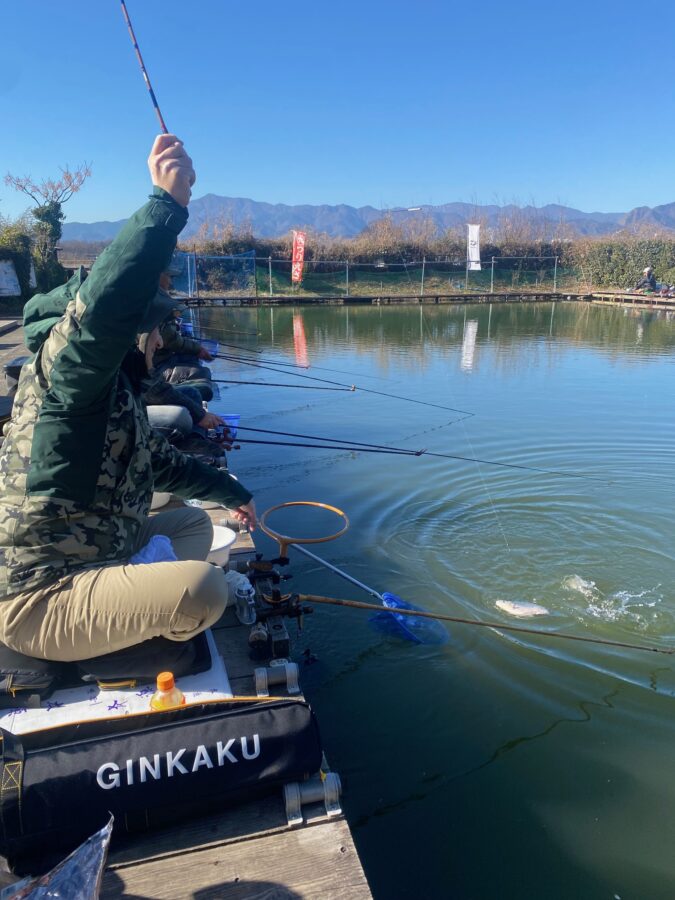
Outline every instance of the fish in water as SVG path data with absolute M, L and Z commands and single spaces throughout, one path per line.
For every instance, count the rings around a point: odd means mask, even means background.
M 549 614 L 549 610 L 539 604 L 532 602 L 502 600 L 495 601 L 495 607 L 515 617 L 524 618 Z

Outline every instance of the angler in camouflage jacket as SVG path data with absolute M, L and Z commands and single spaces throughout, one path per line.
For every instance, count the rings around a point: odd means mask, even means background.
M 139 334 L 141 348 L 161 346 L 158 329 L 174 307 L 154 301 L 159 277 L 187 220 L 187 206 L 194 177 L 191 161 L 174 135 L 158 136 L 148 161 L 155 187 L 151 200 L 136 213 L 96 262 L 86 282 L 78 272 L 66 285 L 27 303 L 24 320 L 27 347 L 35 355 L 23 368 L 0 458 L 0 640 L 17 651 L 47 659 L 84 659 L 123 648 L 159 635 L 184 641 L 213 623 L 224 610 L 227 594 L 223 571 L 203 561 L 211 545 L 212 528 L 203 511 L 185 508 L 147 518 L 153 489 L 189 497 L 218 500 L 236 509 L 238 517 L 255 526 L 255 511 L 249 491 L 223 471 L 183 455 L 151 431 L 140 393 L 142 380 L 147 374 L 147 356 L 134 347 Z M 130 566 L 127 561 L 156 533 L 170 536 L 179 561 Z

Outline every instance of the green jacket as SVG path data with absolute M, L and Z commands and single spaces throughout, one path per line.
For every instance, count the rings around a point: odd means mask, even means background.
M 141 525 L 147 517 L 153 489 L 238 506 L 251 500 L 250 492 L 224 472 L 178 452 L 150 429 L 140 393 L 140 378 L 134 377 L 132 348 L 147 307 L 156 292 L 159 275 L 168 263 L 179 233 L 187 221 L 187 211 L 157 187 L 148 203 L 133 215 L 113 243 L 99 257 L 85 282 L 79 272 L 65 285 L 26 304 L 24 322 L 27 347 L 36 355 L 23 368 L 0 456 L 0 596 L 36 589 L 83 569 L 122 563 L 133 553 Z
M 163 348 L 157 351 L 154 356 L 154 363 L 156 368 L 159 368 L 172 357 L 177 354 L 197 357 L 202 346 L 199 341 L 193 339 L 181 334 L 179 324 L 175 318 L 163 325 L 160 332 L 163 343 Z

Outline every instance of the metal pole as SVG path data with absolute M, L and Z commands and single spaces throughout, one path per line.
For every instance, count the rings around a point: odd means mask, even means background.
M 494 293 L 494 269 L 495 259 L 493 255 L 491 263 L 491 278 L 490 293 Z
M 272 281 L 272 260 L 271 255 L 268 258 L 268 262 L 269 284 L 269 294 L 270 298 L 273 294 Z
M 354 578 L 347 573 L 314 554 L 303 546 L 291 542 L 288 546 L 292 547 L 306 556 L 323 565 L 328 569 L 382 602 L 383 598 L 382 595 L 372 588 Z
M 558 256 L 555 257 L 554 270 L 554 283 L 553 287 L 554 293 L 557 289 L 557 272 L 558 260 Z
M 346 295 L 348 298 L 349 294 L 349 263 L 350 262 L 346 261 Z
M 193 248 L 194 262 L 194 275 L 195 293 L 195 297 L 199 303 L 199 296 L 198 273 L 198 260 L 196 251 L 196 247 Z
M 425 266 L 426 260 L 424 256 L 423 258 L 422 264 L 421 283 L 420 296 L 424 296 L 424 291 L 425 271 Z
M 468 285 L 469 269 L 469 265 L 468 254 L 467 257 L 466 263 L 465 284 L 465 291 L 468 291 Z

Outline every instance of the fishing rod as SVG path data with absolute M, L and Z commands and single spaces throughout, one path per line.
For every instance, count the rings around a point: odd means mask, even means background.
M 259 382 L 242 380 L 220 379 L 211 379 L 214 383 L 233 384 L 260 386 L 270 386 L 290 388 L 301 389 L 319 390 L 341 392 L 353 392 L 354 388 L 338 387 L 332 387 L 310 386 L 282 383 Z
M 481 620 L 468 619 L 422 610 L 395 607 L 391 609 L 392 613 L 455 623 L 478 627 L 490 628 L 500 631 L 507 631 L 598 644 L 626 649 L 633 649 L 671 655 L 675 652 L 675 648 L 667 649 L 606 639 L 574 635 L 567 633 L 550 631 Z M 384 603 L 384 596 L 371 587 L 357 580 L 347 573 L 308 550 L 303 546 L 292 542 L 287 545 L 292 546 L 306 556 L 321 564 L 339 576 L 363 590 Z M 301 602 L 320 603 L 370 610 L 379 613 L 388 612 L 388 607 L 365 602 L 340 599 L 316 595 L 303 595 L 298 596 Z
M 417 457 L 424 456 L 480 463 L 493 466 L 538 472 L 543 474 L 597 481 L 607 484 L 606 478 L 574 472 L 567 472 L 522 464 L 507 463 L 479 458 L 433 452 L 426 449 L 412 450 L 404 448 L 388 447 L 384 445 L 370 445 L 342 440 L 342 446 L 334 446 L 330 444 L 307 443 L 283 441 L 276 441 L 240 438 L 239 443 L 258 444 L 265 444 L 277 446 L 286 446 L 314 449 L 351 450 L 355 452 L 376 452 Z M 248 428 L 240 426 L 240 430 L 248 430 L 274 434 L 302 437 L 314 440 L 332 441 L 337 439 L 263 430 Z M 306 387 L 304 386 L 285 385 L 289 387 Z M 258 382 L 247 382 L 253 384 Z
M 217 341 L 218 344 L 222 344 L 223 346 L 244 351 L 250 353 L 262 354 L 264 351 L 253 348 L 243 347 L 239 345 L 230 344 L 222 341 Z M 225 354 L 215 354 L 215 358 L 228 359 L 240 359 L 237 356 Z M 200 343 L 213 343 L 213 339 L 207 339 L 195 338 Z
M 420 456 L 425 454 L 425 450 L 414 451 L 412 450 L 404 450 L 393 448 L 376 449 L 362 446 L 346 445 L 342 446 L 329 444 L 324 445 L 320 444 L 309 444 L 297 442 L 279 441 L 256 439 L 247 439 L 237 437 L 237 442 L 244 444 L 254 444 L 296 447 L 312 449 L 320 449 L 341 450 L 359 452 L 412 456 Z
M 422 405 L 459 413 L 469 416 L 473 416 L 476 414 L 465 410 L 455 408 L 390 393 L 367 388 L 356 385 L 347 385 L 343 383 L 331 380 L 305 375 L 295 372 L 288 372 L 273 367 L 257 361 L 253 362 L 237 360 L 245 365 L 251 365 L 271 371 L 275 371 L 285 375 L 291 375 L 294 377 L 306 379 L 360 391 Z
M 228 361 L 257 363 L 259 362 L 272 364 L 289 368 L 302 369 L 310 369 L 352 375 L 355 373 L 344 370 L 314 365 L 301 365 L 267 357 L 263 357 L 259 360 L 249 357 L 226 354 L 216 354 L 216 358 Z M 360 377 L 375 380 L 386 380 L 378 376 L 361 374 Z M 265 351 L 261 350 L 252 352 L 262 353 Z
M 125 19 L 129 33 L 139 64 L 146 86 L 149 92 L 152 103 L 158 118 L 161 130 L 165 134 L 169 133 L 165 123 L 157 100 L 149 78 L 131 22 L 126 5 L 125 0 L 120 0 L 123 15 Z
M 507 631 L 527 634 L 596 644 L 625 649 L 630 649 L 670 655 L 675 654 L 675 648 L 668 649 L 598 638 L 574 635 L 563 632 L 556 632 L 502 624 L 504 623 L 461 618 L 443 614 L 431 613 L 426 611 L 401 608 L 397 607 L 390 609 L 370 603 L 333 598 L 323 596 L 301 594 L 297 596 L 301 602 L 320 603 L 368 610 L 380 613 L 387 612 L 397 615 L 404 615 L 479 627 L 489 628 L 499 631 Z M 296 549 L 300 549 L 296 544 Z
M 318 441 L 324 441 L 354 445 L 356 447 L 364 447 L 388 450 L 394 449 L 387 445 L 379 445 L 355 441 L 351 441 L 343 438 L 339 439 L 335 439 L 328 437 L 278 431 L 266 429 L 262 429 L 245 426 L 239 426 L 238 430 L 252 431 L 252 432 L 302 438 Z M 417 455 L 421 455 L 424 451 L 404 451 Z

